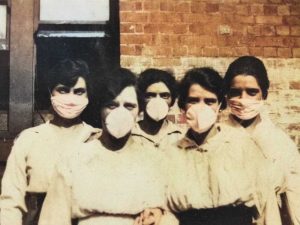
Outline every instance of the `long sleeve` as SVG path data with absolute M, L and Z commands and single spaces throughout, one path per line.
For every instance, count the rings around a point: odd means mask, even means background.
M 6 169 L 2 181 L 1 206 L 1 225 L 21 225 L 23 213 L 27 211 L 24 198 L 25 196 L 27 184 L 26 165 L 26 155 L 31 143 L 32 137 L 32 132 L 24 132 L 16 140 L 13 147 L 8 159 Z
M 58 167 L 57 171 L 53 177 L 52 181 L 47 193 L 41 212 L 39 221 L 38 225 L 71 225 L 72 215 L 71 192 L 70 180 L 68 175 L 69 171 L 62 165 Z

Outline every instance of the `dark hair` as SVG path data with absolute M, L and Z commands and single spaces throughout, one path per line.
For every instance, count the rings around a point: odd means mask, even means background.
M 140 74 L 137 83 L 137 90 L 139 98 L 139 103 L 141 110 L 144 110 L 145 104 L 145 99 L 146 89 L 151 85 L 155 83 L 163 82 L 168 88 L 170 90 L 171 98 L 171 106 L 173 105 L 176 99 L 177 95 L 177 84 L 176 80 L 174 76 L 171 72 L 165 71 L 164 70 L 149 68 L 151 69 L 147 69 Z
M 52 92 L 55 87 L 59 84 L 65 85 L 65 86 L 69 87 L 73 87 L 76 83 L 79 77 L 81 77 L 85 79 L 88 93 L 89 93 L 89 85 L 88 78 L 90 71 L 89 73 L 89 68 L 86 62 L 80 59 L 73 60 L 71 59 L 65 59 L 63 60 L 58 62 L 55 66 L 51 68 L 47 74 L 46 79 L 46 83 L 49 91 Z
M 224 94 L 228 94 L 232 81 L 236 75 L 249 75 L 255 77 L 260 88 L 262 92 L 263 99 L 267 99 L 268 91 L 270 84 L 265 66 L 261 60 L 253 56 L 242 56 L 233 61 L 229 66 L 225 75 L 224 80 Z
M 222 92 L 222 88 L 223 80 L 219 73 L 213 69 L 208 67 L 203 67 L 199 68 L 195 68 L 188 70 L 182 80 L 180 81 L 179 88 L 178 107 L 184 110 L 185 110 L 185 106 L 187 102 L 187 99 L 190 87 L 194 84 L 198 84 L 205 89 L 213 93 L 217 96 L 219 103 L 221 103 L 221 109 L 224 109 L 226 107 L 226 103 Z

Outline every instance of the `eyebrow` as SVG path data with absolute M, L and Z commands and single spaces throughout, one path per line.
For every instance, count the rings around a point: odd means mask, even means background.
M 79 88 L 75 88 L 74 89 L 73 88 L 74 92 L 79 92 L 79 91 L 83 92 L 86 91 L 86 88 L 81 88 L 83 87 Z

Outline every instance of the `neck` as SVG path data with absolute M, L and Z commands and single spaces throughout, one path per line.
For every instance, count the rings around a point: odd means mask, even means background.
M 162 126 L 165 119 L 159 120 L 161 121 L 156 121 L 149 117 L 146 112 L 145 112 L 143 120 L 139 122 L 140 128 L 146 133 L 152 135 L 156 135 L 160 130 Z
M 57 126 L 67 128 L 72 127 L 72 126 L 80 124 L 83 121 L 78 117 L 77 117 L 73 119 L 69 119 L 63 118 L 56 114 L 54 114 L 54 117 L 52 121 L 51 119 L 51 123 Z
M 194 129 L 189 129 L 187 133 L 187 136 L 191 139 L 197 143 L 197 145 L 200 145 L 204 143 L 204 141 L 211 129 L 211 127 L 208 131 L 201 133 L 199 133 L 193 130 Z
M 242 127 L 246 128 L 250 126 L 255 120 L 257 117 L 257 116 L 248 120 L 243 120 L 239 118 L 234 115 L 232 115 L 234 120 L 238 122 Z
M 100 138 L 100 140 L 103 146 L 109 150 L 113 151 L 117 151 L 122 149 L 126 144 L 130 136 L 130 133 L 123 137 L 118 139 L 109 134 L 106 130 L 103 130 L 103 132 Z

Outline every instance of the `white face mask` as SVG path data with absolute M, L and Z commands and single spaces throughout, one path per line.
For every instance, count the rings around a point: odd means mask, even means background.
M 122 107 L 117 107 L 119 108 L 114 109 L 109 113 L 105 119 L 105 125 L 107 129 L 108 132 L 114 137 L 118 139 L 123 137 L 127 135 L 132 129 L 134 127 L 134 123 L 135 123 L 134 117 L 131 112 L 126 109 Z
M 166 118 L 167 115 L 169 111 L 169 107 L 165 100 L 159 97 L 157 98 L 153 98 L 148 102 L 146 107 L 146 111 L 150 118 L 151 118 L 156 121 L 159 121 L 165 118 Z
M 217 119 L 217 112 L 207 105 L 194 104 L 187 110 L 186 115 L 188 125 L 195 131 L 199 133 L 202 133 L 207 131 L 213 126 Z
M 71 94 L 61 94 L 59 95 L 51 96 L 51 100 L 52 106 L 54 110 L 57 114 L 63 118 L 68 119 L 73 119 L 79 116 L 86 107 L 87 106 L 89 101 L 87 97 L 86 96 L 82 96 Z
M 248 120 L 253 118 L 257 116 L 261 111 L 263 105 L 263 101 L 262 100 L 250 99 L 231 99 L 229 100 L 229 104 L 231 111 L 231 113 L 240 119 L 244 120 Z

